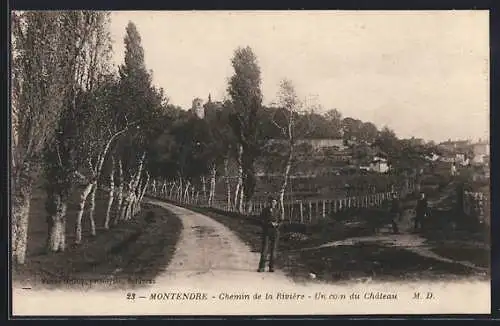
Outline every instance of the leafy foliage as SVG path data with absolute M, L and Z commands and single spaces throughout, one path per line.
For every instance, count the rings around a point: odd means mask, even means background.
M 257 58 L 250 47 L 236 49 L 232 61 L 232 65 L 235 73 L 229 81 L 228 92 L 231 98 L 231 105 L 233 112 L 230 116 L 230 124 L 238 142 L 243 148 L 241 163 L 243 170 L 243 175 L 244 191 L 246 200 L 251 200 L 255 189 L 256 181 L 254 164 L 259 152 L 259 131 L 258 114 L 262 107 L 262 101 L 260 68 L 257 62 Z

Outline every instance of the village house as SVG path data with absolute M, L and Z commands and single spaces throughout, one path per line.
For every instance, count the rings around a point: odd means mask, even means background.
M 379 156 L 375 156 L 371 162 L 370 165 L 370 171 L 376 172 L 379 173 L 386 173 L 388 172 L 390 168 L 388 162 L 386 158 Z

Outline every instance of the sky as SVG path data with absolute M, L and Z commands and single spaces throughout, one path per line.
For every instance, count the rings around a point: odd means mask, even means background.
M 355 11 L 259 11 L 255 12 L 193 11 L 125 11 L 111 13 L 111 30 L 115 65 L 123 62 L 125 28 L 129 21 L 135 23 L 141 36 L 147 68 L 153 71 L 153 84 L 163 88 L 171 103 L 189 109 L 195 96 L 206 100 L 211 93 L 212 100 L 223 100 L 227 95 L 227 81 L 233 73 L 231 59 L 237 47 L 250 46 L 256 54 L 261 71 L 264 104 L 275 103 L 280 81 L 285 78 L 292 81 L 300 98 L 309 105 L 321 106 L 325 110 L 336 108 L 345 116 L 375 123 L 378 127 L 389 126 L 400 137 L 415 137 L 427 140 L 442 141 L 450 139 L 489 138 L 489 32 L 487 11 L 403 11 L 399 12 Z

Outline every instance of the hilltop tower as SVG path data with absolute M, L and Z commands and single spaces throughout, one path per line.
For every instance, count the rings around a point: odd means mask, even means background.
M 204 119 L 205 113 L 205 109 L 203 105 L 203 100 L 199 98 L 195 98 L 193 101 L 192 106 L 192 111 L 198 118 L 203 119 Z

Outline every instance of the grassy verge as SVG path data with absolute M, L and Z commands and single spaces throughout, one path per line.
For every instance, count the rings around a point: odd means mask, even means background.
M 79 287 L 83 281 L 98 282 L 104 280 L 112 280 L 113 285 L 120 287 L 125 286 L 129 287 L 154 282 L 154 277 L 164 270 L 173 255 L 182 227 L 181 221 L 174 215 L 166 210 L 159 207 L 148 205 L 143 205 L 143 209 L 135 218 L 130 221 L 120 223 L 108 230 L 99 227 L 96 237 L 86 234 L 84 242 L 78 246 L 71 245 L 72 237 L 70 227 L 68 240 L 69 245 L 66 251 L 59 253 L 45 253 L 44 247 L 47 234 L 39 220 L 44 211 L 32 210 L 33 226 L 29 235 L 27 262 L 22 266 L 13 266 L 13 280 L 33 286 L 53 287 L 68 286 L 68 281 L 77 283 L 72 285 Z M 96 223 L 102 222 L 105 197 L 99 195 Z M 70 225 L 73 211 L 68 214 Z M 153 218 L 145 218 L 149 213 L 153 213 Z
M 447 280 L 472 275 L 474 271 L 469 268 L 455 264 L 442 262 L 429 258 L 424 257 L 401 248 L 387 247 L 375 244 L 359 244 L 346 247 L 330 247 L 313 250 L 299 251 L 282 256 L 284 271 L 298 281 L 303 281 L 309 278 L 309 273 L 314 273 L 319 280 L 330 282 L 338 282 L 356 280 L 364 278 L 381 281 Z
M 490 251 L 488 248 L 474 247 L 466 247 L 462 246 L 458 247 L 451 244 L 447 244 L 432 248 L 434 252 L 439 255 L 450 258 L 457 261 L 464 261 L 469 262 L 479 267 L 486 268 L 490 268 Z

